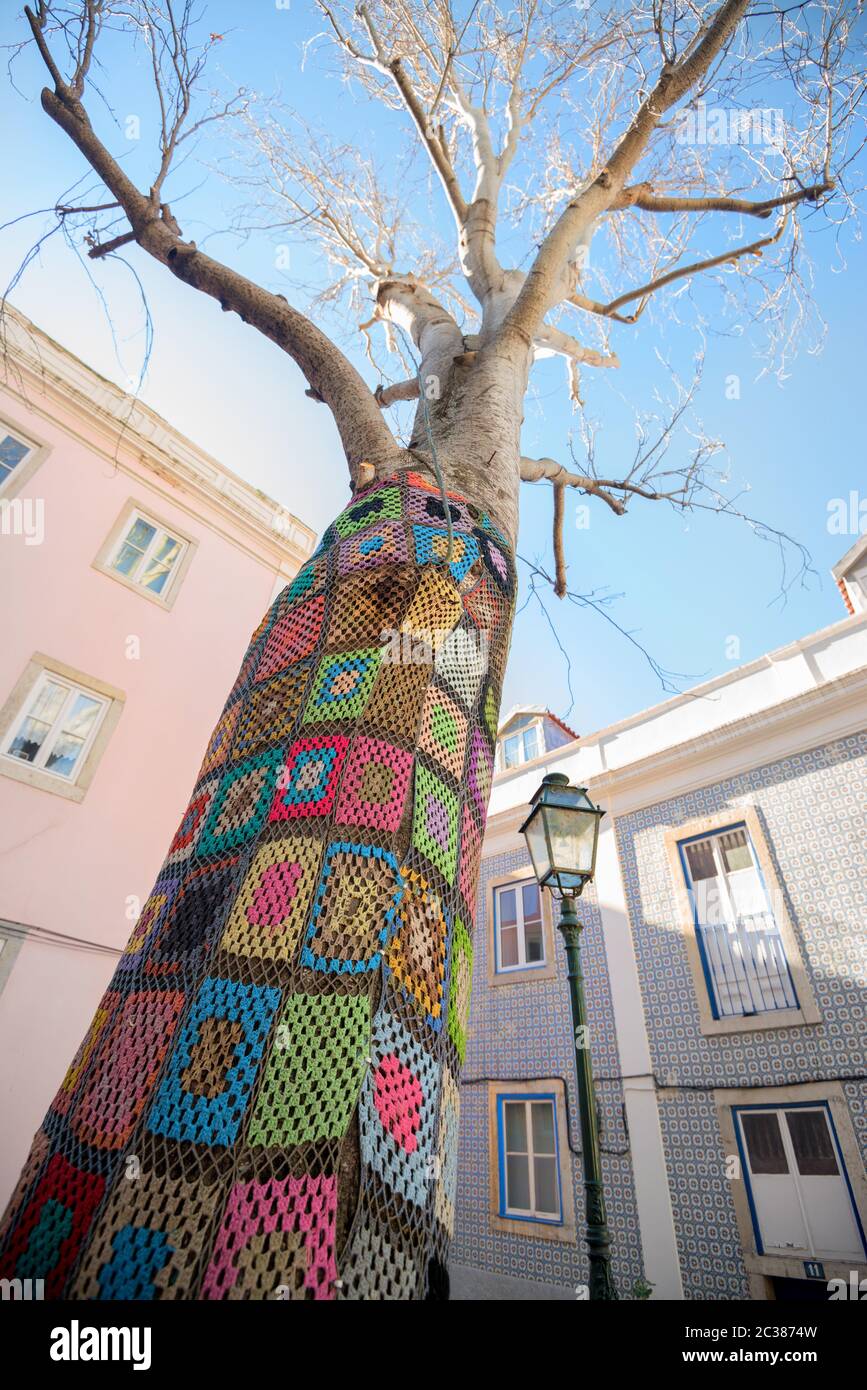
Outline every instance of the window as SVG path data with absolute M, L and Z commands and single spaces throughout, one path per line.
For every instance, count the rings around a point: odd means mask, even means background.
M 562 1222 L 562 1206 L 558 1151 L 557 1115 L 554 1095 L 500 1095 L 498 1099 L 498 1112 L 500 1216 L 553 1223 Z
M 13 722 L 3 743 L 3 755 L 60 778 L 74 783 L 110 703 L 108 699 L 46 670 L 41 675 L 18 716 Z
M 165 598 L 171 586 L 186 548 L 185 542 L 137 510 L 132 515 L 110 555 L 107 566 L 113 572 L 153 595 Z
M 0 423 L 0 488 L 2 488 L 14 471 L 32 452 L 31 446 L 18 437 L 11 433 Z
M 523 969 L 545 964 L 545 949 L 541 897 L 541 891 L 535 879 L 495 888 L 495 921 L 496 967 L 498 972 Z
M 865 1249 L 844 1162 L 827 1104 L 807 1103 L 788 1106 L 735 1108 L 736 1131 L 749 1197 L 751 1215 L 759 1254 L 863 1260 Z
M 744 1017 L 799 1007 L 782 936 L 769 902 L 763 878 L 747 826 L 740 824 L 680 842 L 680 855 L 693 910 L 695 930 L 714 1019 Z
M 538 724 L 533 724 L 505 738 L 502 742 L 501 762 L 503 768 L 507 769 L 515 767 L 538 756 L 542 752 L 541 743 L 541 733 Z

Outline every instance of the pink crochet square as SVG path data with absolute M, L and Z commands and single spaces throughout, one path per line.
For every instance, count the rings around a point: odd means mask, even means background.
M 400 826 L 406 801 L 414 755 L 379 739 L 359 735 L 353 743 L 344 774 L 337 806 L 336 823 L 369 827 L 386 831 L 396 831 Z
M 213 1255 L 202 1286 L 201 1296 L 206 1299 L 232 1298 L 236 1285 L 250 1296 L 275 1297 L 281 1284 L 292 1285 L 297 1256 L 292 1247 L 303 1248 L 301 1285 L 317 1300 L 334 1300 L 337 1272 L 334 1249 L 337 1202 L 336 1176 L 330 1175 L 315 1177 L 272 1179 L 264 1184 L 253 1181 L 236 1185 L 231 1191 Z M 278 1253 L 273 1256 L 273 1288 L 263 1285 L 261 1264 L 252 1253 L 272 1236 L 277 1238 L 274 1246 L 279 1250 L 279 1236 L 287 1237 L 284 1266 Z

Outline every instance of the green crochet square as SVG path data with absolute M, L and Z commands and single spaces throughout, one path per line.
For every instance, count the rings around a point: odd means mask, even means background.
M 302 723 L 316 723 L 339 719 L 354 719 L 360 715 L 366 703 L 379 668 L 382 652 L 378 647 L 328 655 L 321 660 L 305 710 Z
M 401 499 L 399 487 L 385 487 L 370 495 L 348 509 L 337 518 L 334 524 L 339 536 L 345 539 L 367 526 L 385 520 L 398 520 L 401 516 Z
M 492 741 L 496 743 L 497 738 L 499 705 L 494 695 L 493 689 L 489 686 L 485 696 L 483 713 L 484 721 Z
M 366 1071 L 370 1049 L 369 1006 L 367 996 L 335 995 L 309 995 L 300 993 L 290 996 L 283 1011 L 250 1125 L 248 1143 L 252 1146 L 290 1146 L 313 1140 L 342 1138 L 346 1131 Z
M 450 885 L 454 882 L 457 858 L 458 818 L 458 800 L 456 795 L 425 766 L 417 766 L 416 773 L 413 831 L 413 843 L 440 872 Z
M 472 986 L 473 953 L 470 937 L 461 919 L 456 917 L 453 933 L 448 1006 L 448 1032 L 461 1063 L 465 1060 L 469 1011 Z

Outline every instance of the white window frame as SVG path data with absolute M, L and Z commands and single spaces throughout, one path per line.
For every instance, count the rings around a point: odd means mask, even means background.
M 171 609 L 177 597 L 196 550 L 197 542 L 173 521 L 161 516 L 150 507 L 133 498 L 129 497 L 93 563 L 94 568 L 138 595 L 166 610 Z M 164 535 L 179 542 L 181 549 L 162 592 L 158 593 L 144 586 L 138 578 L 123 574 L 114 567 L 116 561 L 132 527 L 138 519 L 156 528 L 154 536 L 135 567 L 134 575 L 141 573 L 149 556 L 155 551 Z
M 0 710 L 0 774 L 39 790 L 46 791 L 76 802 L 83 800 L 122 713 L 126 698 L 124 692 L 98 679 L 65 664 L 46 654 L 37 652 L 33 656 Z M 79 693 L 98 701 L 104 707 L 99 711 L 70 776 L 48 769 L 43 765 L 54 740 L 54 734 L 69 707 L 69 702 Z M 7 751 L 40 690 L 49 681 L 67 687 L 70 693 L 34 763 L 16 757 Z
M 27 447 L 28 452 L 15 467 L 0 480 L 0 498 L 7 500 L 16 495 L 24 486 L 49 453 L 49 447 L 28 429 L 21 428 L 3 414 L 0 418 L 0 438 L 5 434 L 11 435 Z
M 536 719 L 520 727 L 513 733 L 504 735 L 499 742 L 499 755 L 500 771 L 511 771 L 520 766 L 541 756 L 545 750 L 543 733 L 541 721 Z M 507 763 L 506 754 L 506 745 L 514 740 L 519 740 L 520 757 L 512 764 Z M 536 750 L 530 757 L 526 752 L 526 738 L 529 733 L 534 734 Z
M 775 1014 L 800 1008 L 783 937 L 748 825 L 744 820 L 734 820 L 730 824 L 681 840 L 679 844 L 685 879 L 692 901 L 695 926 L 712 1010 L 716 1018 L 742 1019 L 762 1016 L 771 1021 Z M 754 937 L 738 911 L 722 849 L 722 838 L 741 831 L 764 899 L 764 910 L 748 917 L 767 917 L 773 925 L 773 930 L 764 932 L 765 940 L 757 949 L 758 931 Z M 689 862 L 688 849 L 707 844 L 712 857 L 721 900 L 722 920 L 714 923 L 699 921 L 698 901 L 699 895 Z M 778 984 L 773 983 L 767 960 L 768 949 L 779 956 L 775 963 Z M 766 980 L 762 980 L 761 965 L 756 964 L 756 949 L 764 952 Z M 728 987 L 729 1004 L 736 994 L 741 1009 L 727 1007 L 722 988 Z M 756 1007 L 755 993 L 759 994 L 763 1007 Z M 711 934 L 716 927 L 724 929 L 720 935 Z M 769 1006 L 766 1001 L 767 995 L 775 1002 Z
M 550 1225 L 561 1225 L 563 1221 L 562 1175 L 560 1169 L 560 1146 L 556 1097 L 555 1093 L 539 1095 L 503 1092 L 498 1097 L 498 1158 L 500 1170 L 500 1216 L 507 1219 Z M 554 1154 L 539 1154 L 538 1157 L 554 1157 L 558 1202 L 557 1212 L 540 1211 L 536 1206 L 534 1161 L 537 1156 L 533 1145 L 532 1106 L 546 1104 L 550 1109 L 553 1121 L 554 1141 Z M 530 1204 L 526 1209 L 509 1205 L 507 1160 L 511 1153 L 527 1157 Z M 507 1145 L 506 1108 L 510 1105 L 523 1105 L 527 1147 L 526 1151 L 509 1151 Z
M 838 1162 L 848 1181 L 851 1198 L 863 1230 L 867 1229 L 867 1177 L 847 1096 L 840 1082 L 824 1081 L 785 1087 L 763 1087 L 758 1097 L 755 1087 L 714 1090 L 714 1099 L 724 1154 L 738 1159 L 731 1183 L 731 1190 L 745 1266 L 750 1280 L 750 1297 L 757 1300 L 772 1297 L 770 1280 L 775 1277 L 804 1279 L 804 1255 L 778 1252 L 759 1254 L 759 1243 L 753 1218 L 748 1180 L 740 1156 L 736 1110 L 753 1108 L 784 1109 L 813 1104 L 826 1106 L 832 1123 L 832 1133 L 838 1153 Z M 847 1282 L 854 1266 L 859 1278 L 867 1277 L 867 1259 L 860 1261 L 822 1257 L 825 1279 L 840 1278 Z
M 17 442 L 25 447 L 26 452 L 15 466 L 8 470 L 5 464 L 0 463 L 0 493 L 2 493 L 15 477 L 18 470 L 25 467 L 35 451 L 35 446 L 19 431 L 11 426 L 7 426 L 4 420 L 0 419 L 0 443 L 7 436 L 14 438 Z
M 43 670 L 3 736 L 0 755 L 7 760 L 53 778 L 67 785 L 75 785 L 110 707 L 110 700 L 100 693 L 49 670 Z M 56 685 L 66 690 L 67 694 L 34 760 L 30 761 L 17 757 L 9 750 L 22 724 L 28 716 L 40 694 L 49 685 Z M 45 766 L 57 740 L 64 731 L 64 726 L 75 701 L 81 695 L 95 701 L 100 706 L 92 726 L 82 746 L 70 775 L 58 772 Z
M 496 973 L 503 975 L 521 971 L 529 971 L 545 967 L 548 963 L 544 911 L 543 891 L 531 874 L 511 882 L 498 884 L 494 888 L 494 931 L 495 965 Z M 539 915 L 542 951 L 542 957 L 537 961 L 528 961 L 526 957 L 526 943 L 523 901 L 523 888 L 528 885 L 536 885 L 539 901 Z M 500 901 L 502 894 L 513 890 L 515 894 L 518 953 L 518 963 L 506 966 L 502 962 Z
M 734 1108 L 734 1116 L 746 1183 L 750 1193 L 751 1211 L 758 1252 L 804 1259 L 849 1259 L 851 1254 L 840 1254 L 820 1247 L 813 1236 L 808 1205 L 804 1193 L 802 1179 L 786 1115 L 790 1113 L 813 1111 L 823 1114 L 838 1170 L 838 1176 L 850 1203 L 856 1226 L 861 1225 L 844 1157 L 827 1103 L 820 1101 L 784 1104 L 741 1106 Z M 745 1115 L 776 1115 L 788 1172 L 784 1176 L 790 1179 L 794 1187 L 803 1224 L 809 1243 L 802 1247 L 766 1247 L 758 1214 L 753 1205 L 752 1185 L 756 1176 L 752 1169 L 749 1146 L 743 1122 Z M 862 1243 L 861 1258 L 867 1257 Z M 855 1259 L 860 1258 L 857 1253 L 851 1252 Z

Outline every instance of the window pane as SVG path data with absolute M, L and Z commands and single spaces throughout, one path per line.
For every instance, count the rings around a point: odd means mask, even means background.
M 111 566 L 115 571 L 129 577 L 142 557 L 142 552 L 125 542 Z
M 716 868 L 710 842 L 706 840 L 686 845 L 684 849 L 691 877 L 694 883 L 716 877 Z
M 524 756 L 525 760 L 529 760 L 537 756 L 538 751 L 538 730 L 536 726 L 532 726 L 524 731 L 523 740 Z
M 739 870 L 752 868 L 752 860 L 746 834 L 744 829 L 739 828 L 733 831 L 724 833 L 718 837 L 724 862 L 727 872 L 734 872 Z
M 515 735 L 506 739 L 504 745 L 504 763 L 507 768 L 515 766 L 520 762 L 519 737 Z
M 52 681 L 45 681 L 40 687 L 28 710 L 28 715 L 37 720 L 45 722 L 51 725 L 57 718 L 69 693 L 69 688 Z
M 71 776 L 84 744 L 84 740 L 62 732 L 55 741 L 47 758 L 45 764 L 46 769 L 62 776 Z
M 63 731 L 83 741 L 89 734 L 93 727 L 96 718 L 101 707 L 101 702 L 84 694 L 78 694 L 67 717 L 63 720 Z
M 500 893 L 498 901 L 500 922 L 502 926 L 508 926 L 516 924 L 516 895 L 514 889 L 510 889 Z
M 538 1155 L 553 1155 L 555 1151 L 554 1107 L 550 1101 L 531 1103 L 532 1118 L 533 1150 Z
M 530 1207 L 529 1160 L 526 1156 L 509 1156 L 506 1160 L 506 1195 L 508 1208 L 529 1211 Z
M 29 452 L 29 448 L 21 441 L 6 433 L 0 442 L 0 483 L 4 480 Z
M 540 922 L 525 925 L 525 955 L 527 963 L 537 963 L 544 960 L 544 951 L 542 927 Z
M 526 1109 L 523 1102 L 504 1102 L 505 1122 L 505 1141 L 507 1151 L 514 1152 L 527 1153 Z
M 756 1174 L 784 1174 L 789 1171 L 785 1153 L 777 1113 L 742 1114 L 741 1119 L 752 1171 Z
M 523 914 L 525 923 L 541 918 L 540 891 L 539 886 L 535 881 L 522 886 L 522 900 Z
M 826 1117 L 822 1110 L 786 1111 L 786 1118 L 794 1150 L 799 1173 L 804 1176 L 825 1175 L 830 1176 L 837 1175 L 839 1170 Z
M 148 563 L 141 577 L 141 583 L 153 592 L 161 593 L 181 550 L 180 542 L 168 536 L 164 536 L 157 548 L 154 555 Z
M 141 518 L 136 518 L 126 536 L 125 543 L 134 547 L 143 553 L 156 535 L 156 527 Z
M 516 966 L 519 962 L 518 951 L 518 934 L 516 926 L 501 931 L 500 938 L 500 963 L 502 967 Z
M 538 1214 L 559 1215 L 559 1203 L 556 1164 L 555 1157 L 535 1157 L 534 1162 L 535 1194 L 535 1209 Z
M 26 716 L 11 742 L 7 751 L 13 756 L 28 762 L 34 761 L 51 727 L 51 725 Z

